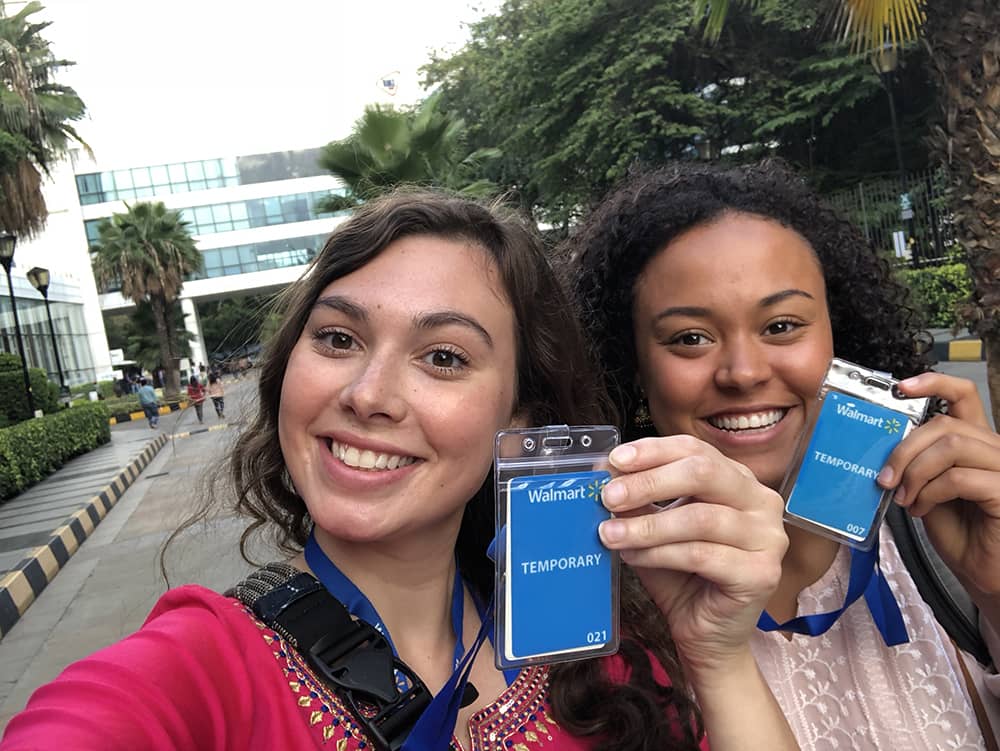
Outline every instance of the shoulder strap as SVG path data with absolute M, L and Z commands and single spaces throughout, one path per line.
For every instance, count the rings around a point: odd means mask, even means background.
M 226 594 L 235 597 L 252 609 L 256 617 L 281 636 L 300 653 L 329 688 L 345 701 L 351 712 L 379 751 L 396 751 L 401 748 L 413 726 L 433 697 L 417 675 L 394 655 L 386 639 L 375 629 L 363 621 L 353 619 L 345 607 L 313 576 L 281 563 L 272 563 L 253 573 Z M 406 677 L 406 687 L 401 689 L 396 680 L 396 672 Z
M 969 595 L 933 549 L 921 523 L 896 504 L 890 504 L 886 519 L 901 557 L 922 598 L 931 608 L 936 619 L 960 649 L 974 657 L 981 664 L 986 665 L 991 662 L 991 656 L 979 631 L 978 622 L 978 612 Z

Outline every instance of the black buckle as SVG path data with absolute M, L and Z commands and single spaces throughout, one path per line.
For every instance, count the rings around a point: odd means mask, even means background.
M 310 666 L 329 682 L 339 688 L 338 695 L 346 700 L 355 718 L 362 724 L 373 745 L 381 751 L 399 751 L 412 728 L 431 700 L 431 695 L 416 673 L 393 655 L 390 645 L 383 635 L 364 621 L 356 621 L 357 631 L 347 636 L 327 635 L 316 642 L 306 656 Z M 396 684 L 395 671 L 399 671 L 408 679 L 409 687 L 406 691 L 400 691 Z

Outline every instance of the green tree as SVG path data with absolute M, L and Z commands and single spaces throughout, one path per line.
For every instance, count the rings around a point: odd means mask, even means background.
M 43 227 L 47 212 L 41 190 L 41 177 L 74 141 L 89 149 L 70 124 L 83 117 L 86 107 L 73 89 L 55 82 L 55 72 L 73 63 L 55 57 L 41 32 L 51 24 L 31 20 L 44 7 L 35 1 L 28 3 L 15 14 L 7 17 L 0 2 L 0 123 L 0 226 L 19 235 L 32 236 Z
M 144 301 L 137 304 L 131 312 L 105 316 L 105 325 L 109 349 L 123 349 L 126 359 L 135 361 L 141 368 L 151 371 L 161 363 L 160 345 L 156 330 L 152 307 L 148 302 Z M 180 357 L 191 356 L 189 343 L 193 336 L 185 327 L 184 317 L 179 303 L 175 301 L 170 307 L 169 318 L 173 336 L 178 348 L 177 353 Z
M 148 302 L 152 312 L 160 353 L 160 362 L 167 372 L 165 392 L 169 397 L 179 392 L 179 373 L 176 359 L 180 357 L 180 348 L 168 315 L 172 305 L 177 302 L 185 276 L 201 269 L 202 257 L 179 212 L 167 209 L 162 202 L 143 202 L 127 207 L 127 213 L 117 213 L 99 225 L 99 239 L 91 248 L 94 272 L 99 284 L 119 287 L 125 297 L 136 303 Z
M 266 320 L 273 303 L 273 296 L 263 295 L 249 295 L 247 296 L 214 300 L 199 304 L 198 313 L 203 335 L 206 352 L 210 358 L 215 357 L 225 358 L 231 353 L 244 353 L 246 349 L 260 344 L 262 323 Z
M 994 421 L 1000 425 L 1000 211 L 1000 85 L 1000 42 L 995 31 L 1000 27 L 1000 4 L 993 0 L 837 0 L 837 30 L 854 40 L 854 48 L 867 55 L 882 54 L 920 36 L 928 52 L 928 69 L 938 95 L 941 116 L 932 129 L 930 140 L 935 158 L 945 167 L 949 180 L 957 234 L 966 250 L 973 286 L 972 299 L 960 310 L 970 329 L 980 334 L 986 347 L 989 390 Z M 715 36 L 726 21 L 729 0 L 695 0 L 695 13 L 709 11 L 707 33 Z
M 488 167 L 490 176 L 541 220 L 565 227 L 638 164 L 655 164 L 678 158 L 749 160 L 775 153 L 812 172 L 825 187 L 838 187 L 838 176 L 873 168 L 891 170 L 895 159 L 889 129 L 880 127 L 886 104 L 873 68 L 843 47 L 832 49 L 812 32 L 821 18 L 812 0 L 775 0 L 777 10 L 771 14 L 735 7 L 724 37 L 714 47 L 692 31 L 691 0 L 507 0 L 498 13 L 473 25 L 470 43 L 455 55 L 431 60 L 424 70 L 427 83 L 440 85 L 442 108 L 469 123 L 469 145 L 495 144 L 504 155 Z M 913 127 L 904 145 L 914 164 L 922 162 L 921 127 Z M 911 110 L 917 123 L 930 101 L 916 85 Z
M 433 94 L 414 110 L 403 110 L 377 105 L 368 106 L 348 138 L 325 145 L 320 155 L 319 165 L 343 181 L 347 190 L 346 195 L 330 197 L 318 207 L 322 211 L 338 211 L 390 190 L 401 183 L 443 187 L 471 197 L 483 197 L 496 192 L 496 185 L 482 178 L 483 165 L 500 156 L 494 148 L 480 148 L 472 151 L 465 145 L 466 123 L 439 110 L 439 97 Z

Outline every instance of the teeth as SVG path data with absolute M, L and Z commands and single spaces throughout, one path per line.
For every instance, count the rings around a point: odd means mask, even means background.
M 770 410 L 763 412 L 755 413 L 748 415 L 725 415 L 708 418 L 709 423 L 718 428 L 731 431 L 735 431 L 766 428 L 780 421 L 784 416 L 787 410 Z
M 352 467 L 368 470 L 390 470 L 406 466 L 414 462 L 414 458 L 375 452 L 371 450 L 361 450 L 355 447 L 331 441 L 330 446 L 331 453 L 338 458 L 345 464 Z

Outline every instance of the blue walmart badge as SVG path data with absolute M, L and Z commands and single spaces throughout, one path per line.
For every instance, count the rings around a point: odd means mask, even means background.
M 516 660 L 534 656 L 601 648 L 612 638 L 612 555 L 600 542 L 597 531 L 599 524 L 611 516 L 601 503 L 601 488 L 611 479 L 607 471 L 589 471 L 514 478 L 508 483 L 507 538 L 508 585 L 505 593 L 510 652 L 506 659 Z
M 879 405 L 832 391 L 825 398 L 786 508 L 788 514 L 814 523 L 859 542 L 865 540 L 876 523 L 883 491 L 876 483 L 876 478 L 891 452 L 904 436 L 904 420 L 899 413 Z

